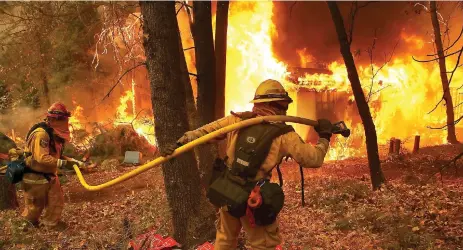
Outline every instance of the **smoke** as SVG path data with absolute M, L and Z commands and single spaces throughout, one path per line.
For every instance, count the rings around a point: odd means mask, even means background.
M 399 41 L 393 57 L 409 56 L 423 56 L 433 51 L 431 40 L 432 28 L 429 15 L 422 6 L 414 6 L 415 3 L 401 2 L 374 2 L 358 11 L 355 20 L 351 50 L 356 56 L 356 62 L 363 64 L 369 64 L 370 57 L 365 50 L 372 45 L 376 29 L 376 46 L 374 52 L 376 60 L 381 64 L 384 59 L 384 54 L 392 52 L 395 44 Z M 306 56 L 311 56 L 317 61 L 329 63 L 340 59 L 339 43 L 331 16 L 325 2 L 274 2 L 273 19 L 276 31 L 273 37 L 273 49 L 276 57 L 290 66 L 302 66 L 298 52 L 303 51 Z M 455 10 L 453 3 L 441 4 L 439 11 L 446 20 L 450 15 L 451 31 L 451 38 L 455 38 L 462 27 L 454 24 L 461 23 L 457 16 L 462 14 Z M 349 15 L 352 2 L 337 2 L 343 16 L 345 27 L 349 27 L 351 22 Z M 366 3 L 358 2 L 359 6 Z
M 42 121 L 45 117 L 46 110 L 38 109 L 33 109 L 29 107 L 18 107 L 5 114 L 0 114 L 0 132 L 7 134 L 11 134 L 11 130 L 14 129 L 16 136 L 20 136 L 20 137 L 24 138 L 32 125 Z

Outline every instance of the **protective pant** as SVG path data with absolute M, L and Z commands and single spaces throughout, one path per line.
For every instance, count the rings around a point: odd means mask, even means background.
M 31 181 L 23 180 L 23 184 L 25 201 L 25 208 L 22 214 L 23 217 L 34 224 L 38 224 L 38 222 L 43 210 L 45 210 L 41 224 L 52 227 L 57 225 L 60 220 L 64 204 L 64 195 L 58 178 L 54 176 L 49 183 L 35 184 Z
M 247 241 L 252 249 L 253 250 L 274 250 L 281 242 L 277 220 L 273 224 L 265 226 L 256 226 L 252 228 L 247 217 L 245 216 L 239 219 L 232 216 L 222 207 L 219 211 L 219 220 L 217 226 L 216 240 L 214 246 L 214 250 L 227 250 L 236 249 L 238 240 L 238 236 L 242 227 L 245 231 L 247 236 Z

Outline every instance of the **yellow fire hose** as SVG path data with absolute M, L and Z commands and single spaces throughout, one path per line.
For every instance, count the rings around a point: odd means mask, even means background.
M 159 157 L 133 170 L 107 182 L 97 185 L 89 185 L 85 180 L 80 170 L 76 164 L 73 167 L 82 186 L 89 191 L 97 191 L 109 187 L 127 180 L 140 174 L 167 161 L 180 155 L 181 154 L 191 150 L 197 146 L 205 143 L 221 135 L 240 129 L 265 122 L 286 122 L 303 124 L 311 126 L 317 126 L 318 122 L 316 121 L 299 117 L 289 116 L 262 116 L 238 122 L 205 135 L 178 148 L 170 155 L 165 157 Z M 336 134 L 340 134 L 347 138 L 350 134 L 350 130 L 346 126 L 344 122 L 339 122 L 334 124 L 332 133 Z
M 170 155 L 165 157 L 160 157 L 114 179 L 98 185 L 89 185 L 85 180 L 77 165 L 73 166 L 79 180 L 83 187 L 90 191 L 97 191 L 109 187 L 127 180 L 140 174 L 171 159 L 176 157 L 183 153 L 184 153 L 221 135 L 240 129 L 265 122 L 286 122 L 303 124 L 311 126 L 316 126 L 319 122 L 299 117 L 289 116 L 263 116 L 261 117 L 253 118 L 236 123 L 220 129 L 205 135 L 178 148 Z M 333 133 L 340 134 L 347 138 L 350 134 L 350 130 L 346 126 L 344 122 L 341 122 L 334 124 Z

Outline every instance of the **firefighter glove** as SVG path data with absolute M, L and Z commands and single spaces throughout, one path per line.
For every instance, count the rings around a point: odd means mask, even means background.
M 315 131 L 318 133 L 320 138 L 323 138 L 328 140 L 329 141 L 332 135 L 332 131 L 333 127 L 332 123 L 329 120 L 325 119 L 319 119 L 318 121 L 318 125 L 314 127 Z
M 184 145 L 198 138 L 195 132 L 193 131 L 189 131 L 185 133 L 181 138 L 177 140 L 177 143 L 181 145 Z
M 74 165 L 77 165 L 79 167 L 83 167 L 84 165 L 84 163 L 74 159 L 69 159 L 71 160 L 61 160 L 62 162 L 62 166 L 65 170 L 66 169 L 72 170 Z
M 162 148 L 160 152 L 161 154 L 161 156 L 165 157 L 172 154 L 180 145 L 181 147 L 181 144 L 177 142 L 178 143 L 169 144 L 164 147 L 163 146 L 163 150 Z

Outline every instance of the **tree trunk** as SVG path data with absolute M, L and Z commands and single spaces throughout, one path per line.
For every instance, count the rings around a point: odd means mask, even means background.
M 160 149 L 173 142 L 187 131 L 189 126 L 185 102 L 185 88 L 182 78 L 180 55 L 178 27 L 175 10 L 175 2 L 153 2 L 140 2 L 141 10 L 143 16 L 144 46 L 147 59 L 147 66 L 151 89 L 151 97 L 155 122 L 155 132 Z M 208 207 L 200 188 L 200 178 L 193 154 L 188 152 L 162 165 L 166 191 L 172 214 L 174 233 L 175 239 L 182 243 L 187 249 L 199 241 L 203 241 L 212 237 L 214 227 L 212 221 L 208 219 L 213 212 L 212 208 Z
M 443 46 L 440 31 L 439 20 L 438 22 L 436 3 L 435 1 L 430 1 L 430 14 L 434 32 L 435 42 L 436 47 L 438 56 L 438 59 L 443 90 L 443 98 L 445 102 L 447 119 L 447 132 L 448 130 L 447 139 L 448 142 L 454 144 L 458 143 L 455 132 L 453 102 L 451 94 L 449 87 L 449 82 L 447 73 L 446 62 L 445 56 L 443 50 Z
M 49 94 L 48 77 L 47 78 L 45 59 L 44 57 L 46 53 L 47 53 L 43 47 L 41 34 L 37 31 L 36 36 L 36 37 L 38 45 L 40 60 L 40 75 L 42 82 L 42 86 L 43 98 L 45 102 L 47 109 L 51 104 L 51 102 Z
M 48 80 L 45 72 L 42 72 L 42 88 L 45 101 L 45 103 L 47 106 L 48 108 L 51 104 L 50 97 L 49 95 Z
M 215 43 L 216 65 L 216 103 L 215 118 L 217 119 L 221 118 L 225 116 L 225 95 L 226 73 L 226 62 L 227 40 L 228 17 L 229 1 L 217 1 L 216 22 Z
M 18 204 L 15 185 L 12 184 L 8 182 L 3 174 L 0 174 L 0 210 L 10 209 L 14 209 L 18 207 L 19 206 Z
M 216 76 L 215 59 L 213 38 L 211 10 L 211 1 L 193 1 L 193 15 L 194 19 L 193 28 L 193 33 L 195 48 L 196 63 L 198 83 L 198 90 L 197 105 L 202 125 L 206 124 L 213 121 L 215 117 L 215 110 Z
M 216 20 L 215 45 L 216 65 L 216 101 L 215 118 L 219 119 L 225 116 L 225 100 L 226 78 L 226 61 L 227 41 L 228 19 L 229 1 L 217 1 Z M 226 141 L 222 141 L 218 143 L 218 153 L 219 157 L 224 158 L 226 155 Z
M 192 88 L 191 84 L 188 70 L 181 40 L 180 33 L 179 35 L 179 39 L 180 59 L 180 66 L 182 74 L 182 80 L 185 90 L 185 98 L 189 124 L 189 130 L 196 128 L 198 123 L 197 111 Z
M 194 22 L 192 26 L 195 49 L 198 88 L 197 101 L 197 106 L 199 121 L 198 126 L 202 126 L 215 120 L 216 77 L 215 58 L 212 27 L 211 1 L 193 1 L 193 16 Z M 198 147 L 199 168 L 201 172 L 203 186 L 207 186 L 212 172 L 212 164 L 217 151 L 215 147 L 211 145 L 206 145 Z
M 362 90 L 356 66 L 352 55 L 344 26 L 344 22 L 336 2 L 331 2 L 327 1 L 327 2 L 338 37 L 340 44 L 340 50 L 344 60 L 347 70 L 348 76 L 353 92 L 359 113 L 364 126 L 366 141 L 368 159 L 372 184 L 374 190 L 379 189 L 385 180 L 381 169 L 377 141 L 377 136 L 375 128 L 368 104 L 366 101 L 363 90 Z

